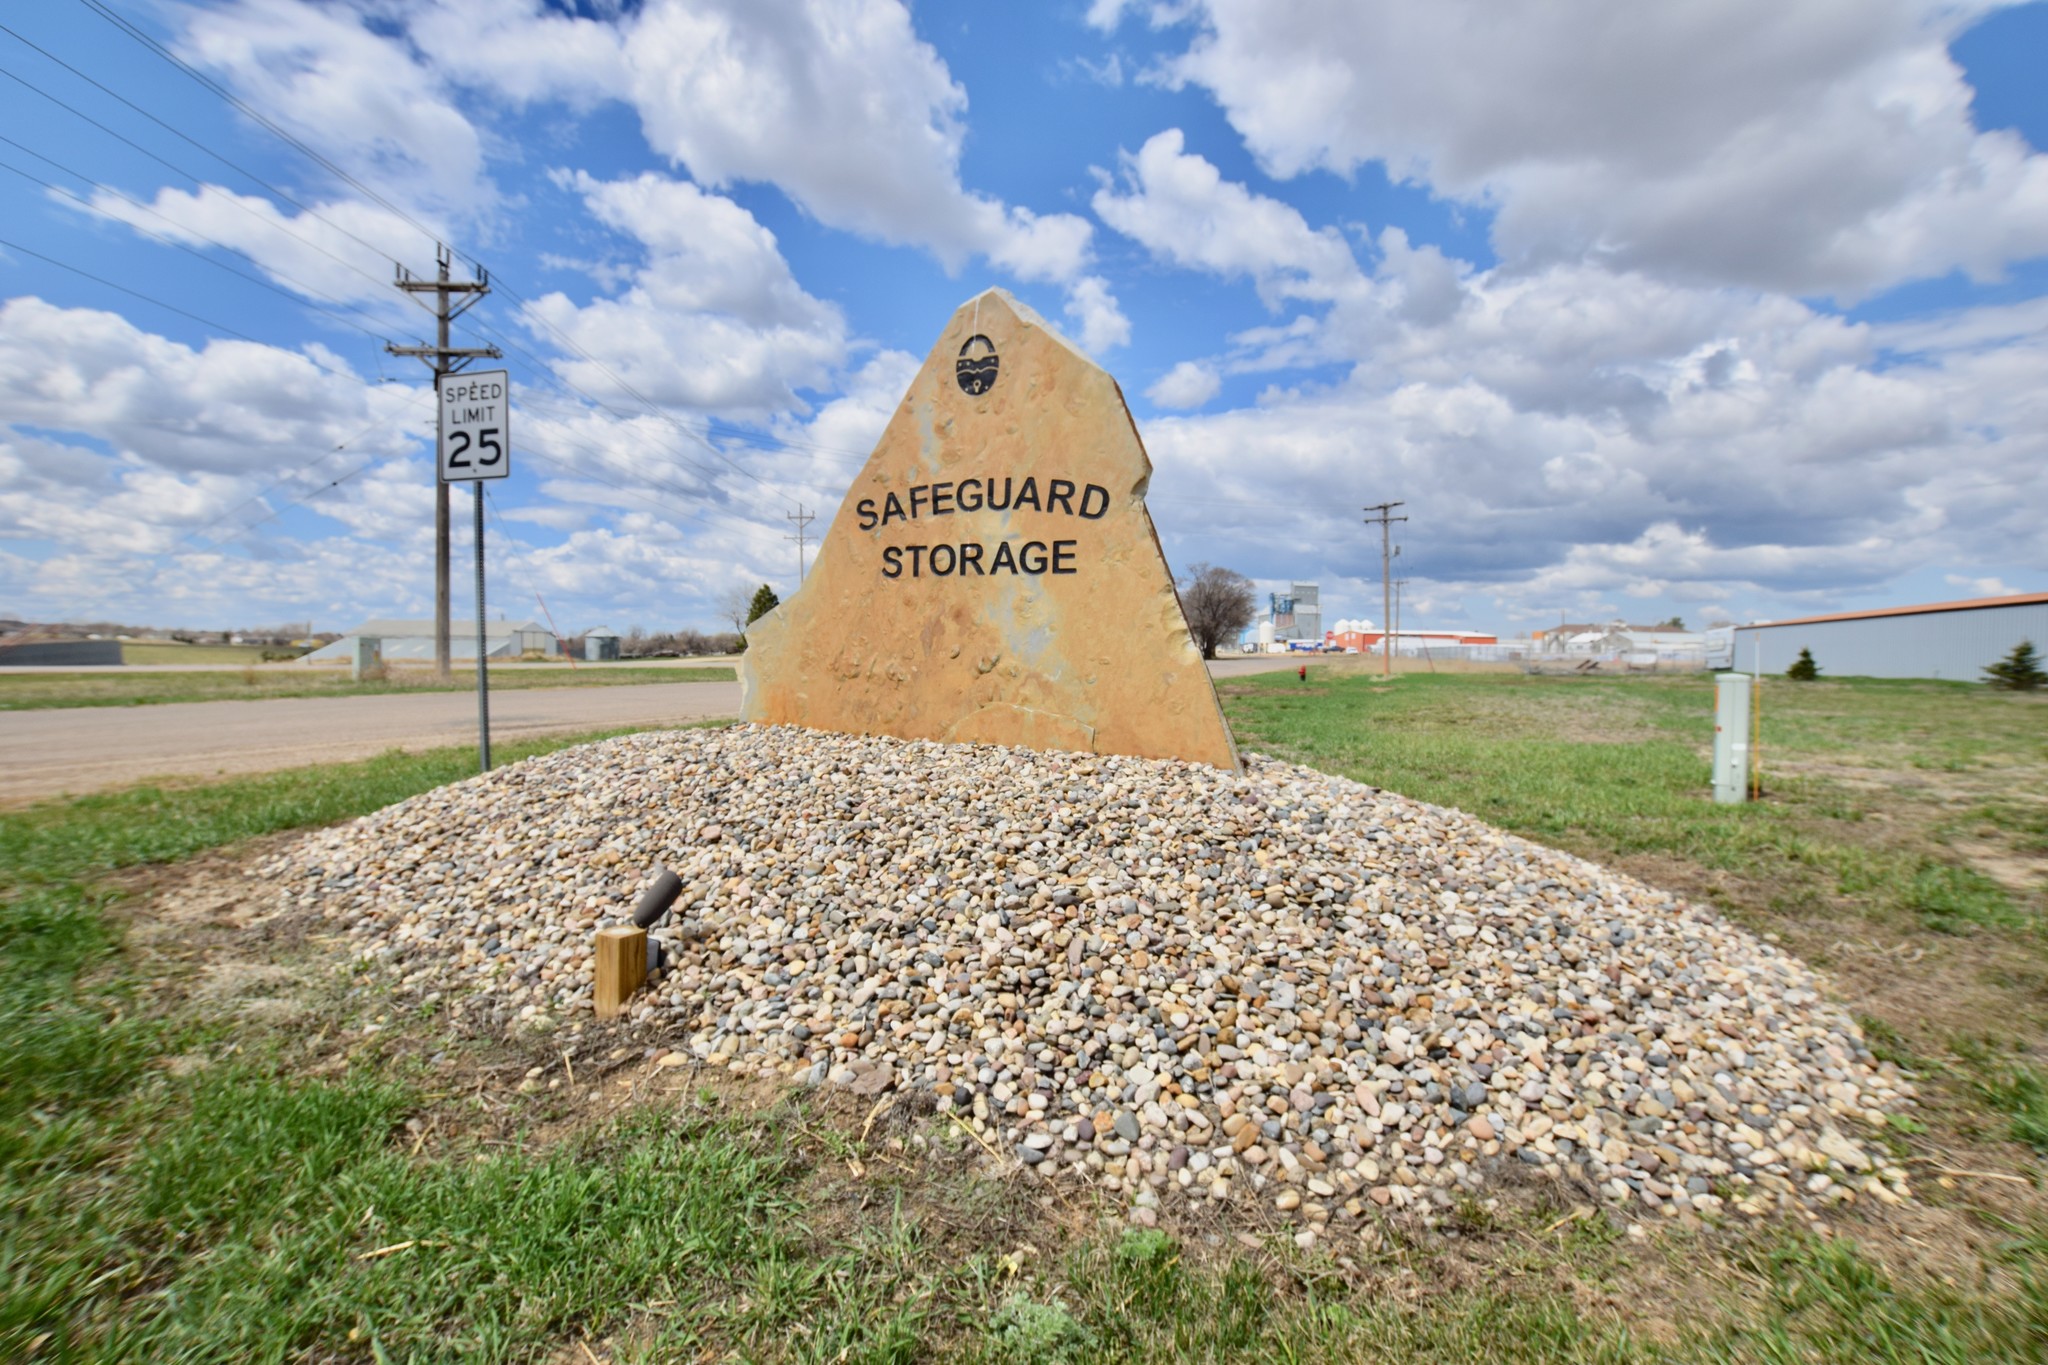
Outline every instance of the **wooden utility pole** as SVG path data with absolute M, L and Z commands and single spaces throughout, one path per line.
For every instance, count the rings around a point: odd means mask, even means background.
M 487 273 L 479 269 L 475 282 L 450 281 L 451 252 L 445 245 L 437 243 L 438 278 L 433 281 L 417 280 L 402 265 L 397 268 L 396 287 L 410 294 L 431 293 L 436 295 L 437 344 L 430 346 L 386 346 L 389 354 L 421 358 L 435 374 L 437 409 L 441 376 L 458 371 L 475 358 L 500 358 L 499 348 L 451 348 L 449 325 L 489 292 Z M 448 484 L 440 476 L 441 463 L 437 422 L 435 530 L 436 536 L 435 589 L 435 670 L 442 679 L 450 676 L 450 505 Z M 459 306 L 451 307 L 451 298 L 457 295 L 469 295 Z
M 1399 501 L 1366 506 L 1365 511 L 1370 514 L 1365 519 L 1366 525 L 1377 524 L 1382 528 L 1383 590 L 1382 650 L 1383 662 L 1383 677 L 1391 677 L 1392 589 L 1390 571 L 1392 553 L 1390 530 L 1392 524 L 1406 522 L 1408 517 L 1391 517 L 1392 509 L 1406 504 Z
M 807 542 L 807 527 L 815 518 L 815 514 L 807 512 L 799 501 L 797 513 L 786 514 L 786 519 L 794 523 L 797 527 L 795 534 L 784 537 L 797 541 L 799 548 L 799 587 L 805 575 L 805 549 Z

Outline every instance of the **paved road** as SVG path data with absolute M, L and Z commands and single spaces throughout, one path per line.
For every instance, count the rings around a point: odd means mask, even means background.
M 346 698 L 302 698 L 0 712 L 0 803 L 11 804 L 54 795 L 102 790 L 156 777 L 201 778 L 368 757 L 394 748 L 416 750 L 475 742 L 475 703 L 471 692 L 433 692 Z M 740 691 L 736 681 L 528 689 L 493 694 L 491 708 L 495 741 L 617 727 L 651 727 L 737 715 Z M 1296 666 L 1286 655 L 1217 660 L 1209 667 L 1220 678 Z
M 368 757 L 395 748 L 411 750 L 475 743 L 475 699 L 473 693 L 439 692 L 344 698 L 303 698 L 0 712 L 0 803 L 98 790 L 161 776 L 206 777 Z M 736 715 L 740 693 L 736 681 L 518 690 L 492 695 L 492 737 L 499 742 L 545 734 L 631 726 L 654 726 Z
M 1208 665 L 1212 678 L 1228 678 L 1253 673 L 1295 669 L 1303 663 L 1320 661 L 1320 656 L 1292 655 L 1275 655 L 1232 656 L 1211 661 Z

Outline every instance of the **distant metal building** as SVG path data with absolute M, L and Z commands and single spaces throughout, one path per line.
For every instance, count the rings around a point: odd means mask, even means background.
M 349 663 L 354 647 L 350 637 L 370 637 L 380 639 L 383 662 L 431 662 L 434 658 L 434 621 L 426 620 L 371 619 L 349 630 L 344 637 L 304 657 L 306 664 Z M 552 657 L 559 651 L 552 633 L 536 622 L 486 621 L 485 650 L 486 659 L 517 659 L 530 652 Z M 474 622 L 457 619 L 451 623 L 450 660 L 474 659 L 477 651 Z
M 586 662 L 616 661 L 620 658 L 621 638 L 617 633 L 604 626 L 600 626 L 586 632 L 583 638 L 583 655 Z
M 1267 641 L 1266 624 L 1271 626 L 1270 642 L 1284 643 L 1291 640 L 1320 641 L 1324 634 L 1320 612 L 1318 583 L 1291 583 L 1288 593 L 1269 593 L 1269 614 L 1259 631 L 1261 642 Z
M 120 665 L 124 662 L 120 642 L 108 640 L 55 640 L 0 644 L 0 666 L 42 666 L 68 668 L 75 667 Z
M 1324 634 L 1319 602 L 1319 585 L 1312 583 L 1297 583 L 1291 585 L 1294 601 L 1296 638 L 1320 642 Z
M 1981 680 L 1983 668 L 2005 657 L 2023 639 L 2048 652 L 2048 592 L 1827 615 L 1736 627 L 1733 668 L 1781 674 L 1796 660 L 1801 649 L 1809 649 L 1823 676 Z

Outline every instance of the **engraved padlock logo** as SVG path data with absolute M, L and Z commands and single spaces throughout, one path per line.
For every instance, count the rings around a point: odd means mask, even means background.
M 979 396 L 993 387 L 998 376 L 999 358 L 991 341 L 984 335 L 976 333 L 963 344 L 956 363 L 956 378 L 961 389 L 968 394 Z

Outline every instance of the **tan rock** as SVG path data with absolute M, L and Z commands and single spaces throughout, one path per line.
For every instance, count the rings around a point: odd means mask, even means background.
M 1178 758 L 1235 769 L 1237 756 L 1206 671 L 1189 632 L 1144 501 L 1152 468 L 1115 380 L 1005 292 L 990 289 L 956 312 L 843 501 L 801 590 L 750 628 L 741 671 L 743 719 L 853 733 Z

